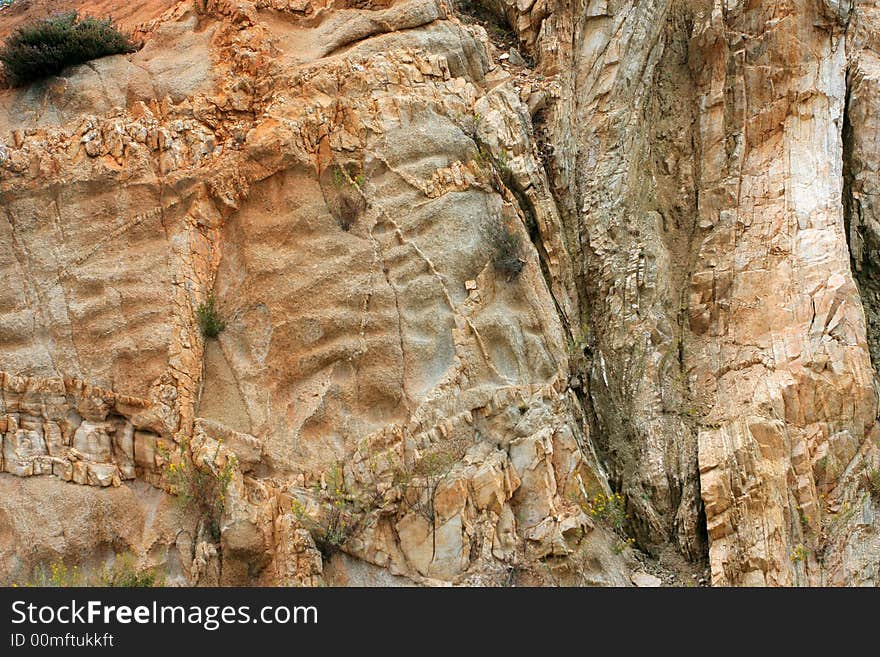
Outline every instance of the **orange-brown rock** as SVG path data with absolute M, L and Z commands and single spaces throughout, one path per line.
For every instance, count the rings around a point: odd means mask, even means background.
M 111 554 L 128 551 L 176 584 L 338 585 L 691 584 L 708 568 L 713 585 L 876 584 L 880 555 L 872 474 L 880 465 L 874 366 L 879 287 L 872 262 L 880 240 L 872 199 L 876 187 L 877 13 L 872 3 L 681 0 L 486 3 L 511 37 L 445 0 L 331 3 L 320 0 L 153 0 L 126 4 L 71 0 L 59 8 L 113 16 L 144 45 L 132 55 L 106 57 L 0 95 L 0 471 L 0 550 L 17 556 L 0 560 L 0 582 L 25 582 L 38 565 L 60 558 L 97 573 Z M 174 503 L 174 466 L 184 463 L 223 483 L 219 518 Z M 0 36 L 48 11 L 45 2 L 0 9 Z M 226 325 L 215 339 L 200 331 L 198 310 L 211 297 Z

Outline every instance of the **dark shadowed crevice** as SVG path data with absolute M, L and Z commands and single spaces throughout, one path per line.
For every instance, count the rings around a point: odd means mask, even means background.
M 866 320 L 867 340 L 876 382 L 880 383 L 880 286 L 880 227 L 878 223 L 876 185 L 877 175 L 870 173 L 872 162 L 865 162 L 866 154 L 858 146 L 854 117 L 873 110 L 869 108 L 863 108 L 853 96 L 853 70 L 847 73 L 847 85 L 842 132 L 843 146 L 843 177 L 842 200 L 844 211 L 844 223 L 853 276 L 859 289 Z

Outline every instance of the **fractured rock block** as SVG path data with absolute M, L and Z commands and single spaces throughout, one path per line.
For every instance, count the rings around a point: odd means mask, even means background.
M 119 468 L 121 474 L 124 479 L 133 479 L 135 475 L 134 444 L 134 429 L 131 423 L 126 422 L 123 426 L 115 431 L 112 438 L 112 442 L 113 460 Z
M 47 455 L 46 444 L 41 430 L 17 429 L 6 433 L 3 442 L 3 456 L 5 471 L 21 476 L 29 476 L 34 474 L 33 458 Z
M 153 470 L 156 468 L 157 444 L 158 436 L 154 433 L 142 431 L 134 431 L 134 459 L 136 466 L 148 470 Z
M 116 429 L 111 423 L 100 423 L 85 421 L 77 429 L 73 438 L 73 447 L 83 454 L 86 459 L 100 463 L 107 463 L 112 461 L 112 449 L 110 435 Z
M 86 483 L 93 486 L 108 487 L 106 486 L 117 485 L 121 483 L 117 467 L 113 464 L 95 463 L 86 463 Z

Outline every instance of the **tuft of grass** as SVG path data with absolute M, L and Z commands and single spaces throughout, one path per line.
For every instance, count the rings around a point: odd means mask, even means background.
M 215 338 L 226 328 L 227 324 L 221 317 L 219 311 L 216 306 L 216 301 L 213 294 L 209 294 L 205 302 L 199 305 L 196 311 L 198 322 L 203 335 L 208 338 Z
M 872 497 L 876 500 L 880 501 L 880 469 L 872 468 L 866 473 L 868 489 Z
M 362 171 L 358 172 L 355 166 L 349 168 L 340 164 L 333 164 L 322 177 L 322 188 L 328 209 L 344 232 L 350 231 L 366 208 L 366 201 L 364 195 L 364 189 L 366 182 L 366 176 Z
M 334 185 L 338 188 L 342 188 L 346 184 L 347 180 L 347 174 L 340 165 L 335 165 L 332 170 L 331 177 Z
M 164 585 L 162 579 L 154 568 L 138 569 L 135 556 L 129 552 L 122 554 L 117 554 L 112 566 L 105 566 L 101 574 L 100 582 L 102 586 L 111 587 L 134 588 L 146 588 Z
M 8 38 L 0 49 L 0 60 L 3 64 L 7 81 L 13 86 L 21 86 L 46 77 L 60 73 L 65 68 L 107 56 L 134 52 L 137 48 L 131 40 L 117 29 L 109 19 L 100 19 L 88 16 L 81 17 L 75 12 L 66 12 L 20 27 Z

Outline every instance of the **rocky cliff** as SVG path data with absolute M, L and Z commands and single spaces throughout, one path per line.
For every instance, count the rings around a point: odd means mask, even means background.
M 115 18 L 144 45 L 134 54 L 101 58 L 30 86 L 0 91 L 0 526 L 0 582 L 25 582 L 36 566 L 60 560 L 94 573 L 123 551 L 164 573 L 167 583 L 201 585 L 875 585 L 880 583 L 880 433 L 876 393 L 880 350 L 880 173 L 880 4 L 870 0 L 239 0 L 71 0 L 50 5 Z M 182 504 L 178 469 L 214 485 L 216 517 L 197 504 Z M 21 0 L 0 11 L 0 36 L 49 11 L 48 2 Z M 226 326 L 214 337 L 205 334 L 198 320 L 210 299 Z

